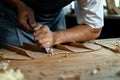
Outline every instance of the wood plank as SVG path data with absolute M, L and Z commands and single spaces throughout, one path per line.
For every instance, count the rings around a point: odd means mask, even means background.
M 95 43 L 104 47 L 115 52 L 119 52 L 120 54 L 120 46 L 117 46 L 115 42 L 113 45 L 112 43 L 108 43 L 104 41 L 96 41 L 93 43 Z
M 26 43 L 24 42 L 22 47 L 25 49 L 31 50 L 34 51 L 45 52 L 45 50 L 36 44 L 32 44 Z
M 29 56 L 29 57 L 34 59 L 34 58 L 30 53 L 30 52 L 26 50 L 19 47 L 14 46 L 10 45 L 5 45 L 4 48 L 10 50 L 14 52 L 16 52 L 23 55 L 28 56 Z
M 41 80 L 39 79 L 46 80 L 60 80 L 61 76 L 65 76 L 65 80 L 67 76 L 70 77 L 67 75 L 74 75 L 80 78 L 80 80 L 84 79 L 87 80 L 97 80 L 98 77 L 103 80 L 118 80 L 115 74 L 119 71 L 120 68 L 115 68 L 120 65 L 120 59 L 119 61 L 120 55 L 116 54 L 116 56 L 114 52 L 113 52 L 104 48 L 103 48 L 99 50 L 94 52 L 90 52 L 85 54 L 84 53 L 76 54 L 72 54 L 68 57 L 58 56 L 52 56 L 40 59 L 36 59 L 23 61 L 12 60 L 10 64 L 11 64 L 10 67 L 12 68 L 16 68 L 16 67 L 21 69 L 21 70 L 25 76 L 27 80 Z M 94 69 L 99 69 L 97 68 L 101 69 L 94 75 L 90 74 L 92 73 Z M 113 78 L 111 77 L 109 76 L 113 76 Z M 110 77 L 111 79 L 108 78 Z M 74 80 L 74 78 L 72 79 Z M 109 79 L 106 79 L 107 78 Z
M 101 49 L 101 46 L 90 42 L 86 42 L 82 43 L 72 42 L 74 43 L 67 44 L 75 47 L 76 47 L 88 49 L 93 50 L 97 50 Z
M 47 57 L 43 57 L 38 59 L 22 60 L 11 60 L 10 63 L 10 68 L 14 68 L 14 69 L 18 68 L 21 69 L 21 70 L 25 76 L 26 79 L 29 80 L 61 80 L 61 76 L 63 80 L 64 79 L 76 79 L 73 77 L 77 75 L 77 78 L 81 80 L 99 80 L 97 79 L 106 80 L 120 80 L 118 73 L 120 70 L 120 54 L 115 54 L 117 53 L 103 47 L 100 49 L 92 52 L 84 53 L 71 54 L 67 57 L 63 56 L 60 56 L 65 54 L 63 54 L 55 55 Z M 96 74 L 92 74 L 94 70 L 98 69 L 96 70 L 98 70 Z M 1 49 L 0 51 L 2 52 Z

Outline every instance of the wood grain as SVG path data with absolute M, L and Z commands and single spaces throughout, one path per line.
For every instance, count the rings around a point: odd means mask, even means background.
M 21 69 L 21 70 L 25 76 L 26 79 L 29 80 L 60 80 L 62 76 L 62 79 L 76 79 L 75 76 L 81 80 L 99 80 L 97 79 L 106 80 L 120 80 L 120 78 L 117 73 L 120 71 L 120 54 L 116 54 L 116 52 L 114 52 L 106 48 L 102 47 L 101 49 L 95 51 L 84 53 L 85 52 L 74 54 L 70 54 L 69 57 L 65 57 L 64 54 L 60 54 L 47 57 L 49 56 L 47 56 L 35 59 L 21 60 L 11 60 L 10 63 L 10 68 L 17 68 Z M 95 75 L 91 75 L 96 68 L 98 71 Z M 5 50 L 1 49 L 0 50 L 1 53 L 6 53 Z M 108 41 L 103 41 L 105 42 L 109 41 L 107 40 Z
M 10 50 L 14 52 L 16 52 L 23 55 L 28 56 L 34 59 L 34 58 L 30 53 L 30 52 L 26 50 L 19 47 L 18 47 L 11 45 L 5 45 L 4 48 Z

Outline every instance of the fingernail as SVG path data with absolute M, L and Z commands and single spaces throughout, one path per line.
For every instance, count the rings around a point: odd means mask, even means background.
M 31 27 L 35 27 L 37 25 L 36 21 L 34 24 L 31 24 Z
M 33 29 L 35 30 L 39 30 L 40 29 L 42 25 L 40 23 L 38 26 Z

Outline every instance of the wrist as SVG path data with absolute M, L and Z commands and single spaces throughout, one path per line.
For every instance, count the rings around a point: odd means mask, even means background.
M 60 31 L 56 31 L 58 32 L 53 32 L 53 45 L 59 44 L 64 42 L 64 40 L 63 36 L 64 36 L 62 32 Z
M 53 45 L 59 44 L 58 43 L 58 38 L 56 34 L 58 33 L 56 32 L 52 32 L 53 34 Z

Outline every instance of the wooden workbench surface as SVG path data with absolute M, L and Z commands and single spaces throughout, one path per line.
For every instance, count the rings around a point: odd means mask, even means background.
M 17 68 L 21 69 L 21 70 L 25 76 L 26 80 L 63 80 L 71 80 L 69 79 L 63 79 L 64 77 L 69 76 L 76 76 L 80 78 L 81 79 L 70 79 L 73 80 L 120 80 L 120 53 L 111 51 L 112 50 L 107 49 L 103 47 L 101 49 L 96 51 L 83 53 L 72 53 L 66 56 L 64 54 L 54 55 L 46 57 L 43 57 L 39 59 L 25 60 L 10 60 L 10 68 Z M 112 41 L 116 41 L 114 39 L 110 39 Z M 106 39 L 105 41 L 107 41 Z

